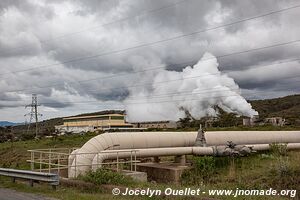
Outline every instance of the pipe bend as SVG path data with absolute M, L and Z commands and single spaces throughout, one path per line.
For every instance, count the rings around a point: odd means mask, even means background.
M 74 177 L 80 174 L 82 174 L 91 169 L 96 155 L 100 152 L 109 149 L 132 149 L 139 148 L 143 149 L 152 148 L 179 147 L 193 146 L 195 143 L 197 135 L 197 132 L 120 132 L 116 133 L 107 133 L 99 135 L 91 139 L 87 142 L 77 151 L 71 154 L 77 154 L 75 163 L 74 155 L 70 156 L 71 169 L 70 170 L 70 177 Z M 77 172 L 75 170 L 75 166 L 79 166 L 76 168 Z

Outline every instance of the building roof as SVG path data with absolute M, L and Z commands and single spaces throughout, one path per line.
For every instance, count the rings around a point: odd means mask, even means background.
M 85 116 L 68 117 L 63 118 L 63 120 L 74 119 L 83 119 L 96 118 L 100 117 L 113 116 L 126 116 L 123 114 L 118 114 L 114 113 L 116 114 L 109 114 L 99 115 Z
M 129 122 L 132 124 L 150 124 L 157 123 L 155 124 L 160 123 L 177 123 L 175 121 L 167 120 L 163 121 L 149 121 L 135 122 Z

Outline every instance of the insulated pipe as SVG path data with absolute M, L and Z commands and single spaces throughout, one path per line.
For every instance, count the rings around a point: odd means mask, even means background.
M 87 171 L 91 169 L 92 161 L 96 155 L 98 153 L 102 151 L 113 149 L 113 150 L 128 149 L 156 148 L 171 147 L 182 147 L 193 146 L 195 143 L 197 135 L 197 132 L 119 132 L 115 133 L 107 133 L 99 135 L 91 139 L 87 142 L 79 149 L 77 151 L 73 151 L 69 157 L 69 174 L 71 177 L 76 176 Z
M 224 146 L 219 146 L 215 147 L 211 146 L 212 147 L 189 147 L 167 148 L 162 148 L 140 149 L 132 149 L 130 153 L 130 151 L 118 151 L 114 150 L 101 152 L 94 157 L 92 164 L 92 169 L 95 170 L 102 167 L 102 163 L 106 160 L 114 160 L 118 158 L 121 159 L 126 158 L 130 158 L 135 156 L 138 158 L 152 157 L 159 156 L 170 156 L 193 155 L 202 155 L 213 156 L 211 155 L 218 156 L 222 156 L 220 153 L 228 147 Z M 252 147 L 252 149 L 257 151 L 270 150 L 270 144 L 256 144 L 254 145 L 245 145 L 248 147 Z M 293 143 L 291 144 L 287 144 L 287 150 L 296 149 L 300 149 L 300 143 Z
M 300 143 L 300 131 L 218 131 L 216 132 L 205 132 L 205 137 L 207 145 L 207 146 L 220 145 L 226 145 L 227 141 L 231 141 L 235 144 L 244 144 L 242 145 L 249 144 L 261 144 L 282 143 Z
M 78 161 L 74 158 L 76 157 L 76 153 L 80 150 L 78 149 L 75 150 L 74 149 L 70 155 L 69 154 L 68 161 L 68 172 L 70 172 L 72 168 L 72 165 L 71 165 L 73 161 L 76 163 Z M 75 168 L 74 170 L 76 170 Z
M 100 165 L 106 160 L 114 160 L 118 158 L 122 159 L 123 158 L 131 158 L 132 155 L 133 160 L 135 156 L 138 158 L 152 157 L 159 156 L 171 156 L 192 155 L 214 155 L 214 147 L 178 147 L 174 148 L 162 148 L 140 149 L 133 149 L 130 151 L 115 151 L 117 150 L 107 151 L 101 152 L 94 157 L 92 164 L 93 164 L 92 168 L 93 170 L 98 168 L 102 166 Z

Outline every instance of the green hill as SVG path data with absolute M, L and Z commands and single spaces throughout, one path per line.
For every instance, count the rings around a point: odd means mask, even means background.
M 279 98 L 260 100 L 249 101 L 254 109 L 258 111 L 261 118 L 269 117 L 281 117 L 285 118 L 292 124 L 300 124 L 300 96 L 298 93 L 297 95 L 293 95 Z

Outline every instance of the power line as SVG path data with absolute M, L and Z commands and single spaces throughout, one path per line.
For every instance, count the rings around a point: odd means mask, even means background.
M 191 93 L 191 91 L 184 91 L 178 92 L 166 93 L 154 95 L 150 95 L 138 96 L 139 97 L 149 97 L 145 99 L 139 99 L 132 97 L 133 98 L 136 100 L 145 100 L 163 98 L 173 97 L 182 96 L 188 96 L 200 94 L 208 94 L 216 92 L 220 92 L 224 91 L 227 92 L 229 91 L 221 90 L 220 88 L 217 88 L 213 89 L 208 89 L 198 90 L 198 92 Z M 66 104 L 68 103 L 72 105 L 74 104 L 78 104 L 95 103 L 101 101 L 99 100 L 92 100 L 90 101 L 70 101 L 50 102 L 44 102 L 40 104 L 44 106 L 50 105 L 61 104 Z M 230 88 L 230 86 L 234 86 L 234 83 L 233 85 L 229 85 L 225 86 L 228 89 L 232 89 L 231 92 L 235 92 L 243 88 L 236 89 Z M 258 92 L 268 93 L 275 92 L 273 91 L 260 91 Z M 102 104 L 107 106 L 109 105 L 111 106 L 114 104 Z M 292 83 L 299 82 L 300 82 L 300 81 L 295 81 Z M 297 78 L 295 77 L 288 77 L 291 78 Z M 149 102 L 145 102 L 146 105 Z M 131 102 L 126 102 L 126 104 L 129 103 Z M 280 88 L 283 89 L 287 89 L 285 88 Z M 143 102 L 138 102 L 141 103 Z M 123 105 L 125 104 L 120 104 Z
M 140 99 L 138 100 L 142 100 L 157 99 L 154 97 L 164 98 L 178 96 L 187 95 L 185 96 L 200 94 L 208 94 L 214 92 L 223 91 L 225 90 L 220 90 L 220 88 L 214 88 L 216 89 L 209 88 L 208 89 L 198 90 L 198 92 L 191 93 L 191 91 L 175 92 L 171 93 L 167 93 L 154 95 L 142 96 L 137 96 L 140 97 L 151 97 L 153 98 Z M 40 104 L 43 105 L 51 105 L 60 103 L 63 104 L 65 103 L 76 104 L 86 103 L 99 102 L 99 100 L 93 100 L 89 101 L 70 101 L 52 102 L 44 102 Z M 229 89 L 234 89 L 229 87 L 231 86 L 235 86 L 235 84 L 231 84 L 233 85 L 228 85 L 224 86 L 227 87 Z M 299 74 L 298 76 L 288 77 L 286 77 L 286 79 L 295 78 L 300 76 Z M 293 81 L 293 83 L 298 82 L 300 82 L 300 81 Z M 260 91 L 263 92 L 267 92 L 265 91 Z M 270 91 L 268 92 L 272 92 L 274 91 Z
M 180 100 L 169 100 L 165 101 L 147 102 L 143 102 L 129 103 L 123 104 L 119 103 L 109 104 L 98 104 L 98 106 L 121 106 L 123 107 L 118 109 L 124 109 L 124 106 L 128 105 L 137 104 L 153 104 L 162 103 L 177 102 L 186 101 L 184 102 L 195 101 L 199 101 L 199 99 L 182 99 Z M 210 99 L 226 97 L 243 96 L 239 94 L 235 94 L 233 95 L 225 95 L 219 96 L 209 97 Z M 250 92 L 249 94 L 253 95 L 263 93 L 274 93 L 274 91 L 256 91 L 254 92 Z M 91 111 L 94 111 L 98 109 L 96 108 L 92 109 L 88 109 Z M 88 101 L 88 103 L 94 102 L 92 101 Z M 81 111 L 84 112 L 86 112 L 85 111 Z M 99 101 L 94 101 L 97 102 Z M 87 112 L 87 109 L 85 109 L 86 110 Z
M 167 83 L 174 81 L 190 79 L 195 78 L 202 77 L 200 76 L 196 76 L 194 77 L 188 77 L 181 79 L 176 79 L 168 81 L 163 81 L 154 83 L 146 84 L 137 85 L 125 87 L 122 87 L 123 88 L 139 87 L 147 85 L 155 85 Z M 296 78 L 300 77 L 300 74 L 296 76 L 286 77 L 281 79 L 287 79 Z M 92 94 L 96 92 L 99 93 L 99 90 L 90 91 L 88 90 L 84 92 L 86 92 L 92 93 Z M 228 85 L 224 85 L 224 87 L 228 87 L 230 88 L 231 86 L 235 86 L 238 84 L 234 83 L 236 84 Z M 148 96 L 138 96 L 141 97 L 151 97 L 154 95 L 150 95 Z M 211 89 L 206 89 L 205 90 L 201 90 L 199 91 L 213 90 Z M 176 93 L 166 93 L 169 94 L 175 94 L 179 92 L 174 92 Z M 160 88 L 158 87 L 154 87 L 154 89 Z M 116 88 L 109 88 L 111 89 L 115 89 Z M 122 88 L 120 87 L 118 88 L 117 89 Z M 164 95 L 166 94 L 162 94 L 160 95 Z M 212 73 L 211 75 L 213 75 Z M 233 89 L 232 87 L 231 89 Z
M 218 59 L 230 56 L 244 54 L 242 53 L 247 53 L 255 51 L 263 50 L 265 49 L 277 47 L 281 46 L 288 45 L 300 42 L 300 40 L 296 40 L 292 41 L 281 43 L 255 48 L 242 51 L 234 52 L 218 56 L 212 57 L 205 59 L 200 60 L 199 62 L 202 62 L 216 58 Z M 77 81 L 72 81 L 68 82 L 68 84 L 72 83 L 76 84 L 80 84 L 84 82 L 88 82 L 93 81 L 100 79 L 102 80 L 104 79 L 108 79 L 116 77 L 126 76 L 139 73 L 161 69 L 163 69 L 166 67 L 164 66 L 157 66 L 159 67 L 150 68 L 142 70 L 129 73 L 121 74 L 117 74 L 109 76 L 104 76 L 96 78 L 88 79 Z M 17 90 L 5 91 L 8 92 L 20 92 L 29 90 L 50 88 L 51 87 L 63 85 L 66 83 L 64 82 L 65 83 L 60 83 L 42 86 L 35 86 L 35 88 L 29 87 L 31 88 L 25 88 Z M 189 63 L 191 63 L 191 61 L 187 62 L 186 62 L 175 64 L 177 65 L 181 65 Z M 298 60 L 300 60 L 300 58 L 289 61 L 290 62 Z
M 139 14 L 131 16 L 130 16 L 113 21 L 105 23 L 102 24 L 98 26 L 90 27 L 86 29 L 61 35 L 62 36 L 53 37 L 55 38 L 40 41 L 41 44 L 46 44 L 52 41 L 65 38 L 68 37 L 68 38 L 82 33 L 88 31 L 96 29 L 113 24 L 125 21 L 139 17 L 155 13 L 165 9 L 167 9 L 182 3 L 187 1 L 189 0 L 182 0 L 171 4 L 165 5 L 161 7 L 149 10 L 143 13 L 143 12 Z M 10 49 L 10 52 L 14 50 L 15 50 L 23 49 L 30 46 L 28 45 L 23 45 L 23 46 Z M 0 52 L 4 52 L 5 51 L 0 51 Z M 4 55 L 2 54 L 0 54 L 0 55 Z
M 216 92 L 220 91 L 224 91 L 225 90 L 220 90 L 220 88 L 216 88 L 214 89 L 208 88 L 210 89 L 204 89 L 200 90 L 199 89 L 197 93 L 191 93 L 191 91 L 185 91 L 168 93 L 164 93 L 153 95 L 146 95 L 140 96 L 140 95 L 137 97 L 146 97 L 148 101 L 149 97 L 148 99 L 149 96 L 151 100 L 154 97 L 159 97 L 161 98 L 166 97 L 170 97 L 183 95 L 188 94 L 186 95 L 203 94 L 210 93 L 211 91 L 215 92 L 215 90 L 217 90 Z M 48 105 L 62 103 L 68 103 L 72 104 L 81 103 L 86 103 L 97 102 L 100 100 L 95 100 L 91 101 L 71 101 L 53 102 L 45 102 L 41 104 L 44 105 Z M 235 88 L 231 88 L 231 86 L 235 86 L 237 84 L 233 84 L 231 85 L 224 85 L 224 87 L 226 87 L 229 89 L 236 90 Z M 300 75 L 296 76 L 292 76 L 283 78 L 283 79 L 287 79 L 298 78 Z M 10 99 L 0 99 L 0 101 L 3 101 L 8 100 Z M 158 82 L 161 83 L 165 83 L 170 81 L 166 81 L 164 82 Z M 293 81 L 293 83 L 298 82 L 300 82 L 300 81 Z M 194 77 L 187 77 L 190 78 L 196 78 Z M 155 87 L 156 90 L 159 87 Z M 237 90 L 242 89 L 244 88 L 240 88 Z M 207 92 L 202 92 L 204 91 L 209 91 Z M 199 91 L 202 91 L 200 94 Z M 133 98 L 137 99 L 134 97 L 133 97 Z M 179 80 L 181 79 L 176 79 Z M 176 80 L 171 80 L 174 81 Z M 156 82 L 155 85 L 157 84 Z M 129 85 L 128 87 L 130 87 Z M 281 84 L 282 86 L 282 83 Z
M 222 28 L 251 20 L 256 19 L 283 12 L 300 7 L 300 5 L 294 5 L 296 6 L 289 7 L 259 15 L 252 17 L 247 18 L 233 22 L 213 27 L 188 33 L 186 34 L 177 35 L 177 36 L 160 40 L 146 43 L 126 48 L 109 51 L 98 54 L 82 57 L 72 59 L 63 61 L 59 63 L 48 64 L 35 67 L 31 67 L 27 69 L 24 70 L 12 71 L 5 73 L 0 74 L 1 76 L 4 75 L 13 73 L 17 73 L 30 71 L 38 69 L 45 68 L 53 66 L 75 62 L 81 61 L 109 55 L 123 52 L 140 48 L 148 46 L 152 46 L 158 44 L 171 41 L 176 40 L 205 32 Z
M 135 85 L 133 85 L 125 87 L 106 88 L 101 88 L 104 89 L 110 89 L 110 90 L 114 89 L 129 88 L 134 87 L 138 87 L 148 85 L 157 85 L 171 82 L 180 80 L 184 80 L 188 79 L 197 78 L 203 76 L 207 76 L 205 75 L 199 75 L 201 76 L 188 77 L 177 79 L 176 79 L 165 81 L 158 82 L 154 83 L 150 83 Z M 179 92 L 174 92 L 176 93 L 170 93 L 155 95 L 156 96 L 163 96 L 171 94 L 176 94 Z M 300 75 L 296 76 L 292 76 L 283 78 L 284 79 L 298 78 Z M 73 101 L 69 101 L 67 102 L 58 102 L 61 103 L 77 103 Z M 235 86 L 235 84 L 231 84 L 233 85 L 223 85 L 226 87 Z M 149 95 L 147 96 L 138 96 L 141 97 L 153 97 L 153 95 Z M 9 101 L 11 99 L 0 99 L 0 101 L 4 101 L 8 100 Z M 197 90 L 200 91 L 204 91 L 211 90 L 213 89 L 206 89 L 202 90 Z M 155 89 L 159 88 L 160 87 L 155 87 Z M 88 92 L 93 92 L 91 91 L 85 91 Z M 45 104 L 50 104 L 48 103 L 42 103 Z M 99 90 L 94 90 L 97 91 L 98 91 L 99 94 Z M 212 75 L 216 75 L 214 74 L 209 74 Z M 92 101 L 93 102 L 98 102 L 96 101 Z M 88 102 L 92 102 L 90 101 L 86 101 Z M 52 104 L 56 104 L 58 103 L 54 103 Z M 293 81 L 296 82 L 298 81 Z M 187 93 L 189 93 L 188 91 Z
M 188 101 L 199 101 L 198 97 L 197 99 L 177 99 L 169 100 L 159 101 L 141 102 L 129 102 L 123 103 L 105 104 L 100 104 L 98 105 L 105 106 L 124 106 L 129 105 L 144 104 L 148 104 L 165 103 L 175 102 Z M 210 97 L 207 97 L 207 99 L 212 99 L 224 97 L 240 96 L 242 95 L 235 93 L 237 94 L 230 95 L 226 95 Z M 252 93 L 251 91 L 249 94 L 255 95 L 253 94 L 268 93 L 274 93 L 274 91 L 256 91 L 254 92 Z M 82 103 L 87 103 L 98 102 L 100 101 L 83 101 L 81 102 L 73 102 L 73 104 Z M 49 105 L 53 103 L 51 103 L 45 104 L 45 103 L 42 105 Z M 197 94 L 196 92 L 195 94 Z M 72 103 L 71 101 L 70 103 Z
M 85 92 L 94 93 L 99 93 L 99 91 L 113 90 L 118 89 L 125 89 L 130 88 L 141 87 L 149 85 L 149 86 L 161 84 L 168 83 L 170 82 L 183 80 L 192 79 L 196 78 L 209 76 L 216 75 L 221 74 L 219 75 L 223 75 L 225 74 L 221 72 L 217 73 L 214 73 L 202 75 L 197 76 L 193 76 L 176 79 L 169 80 L 156 82 L 155 83 L 151 82 L 140 84 L 126 86 L 118 87 L 110 87 L 106 88 L 101 87 L 101 89 L 93 90 L 84 90 Z M 279 63 L 274 63 L 263 65 L 253 67 L 250 69 L 255 69 L 262 68 L 268 66 L 283 64 L 292 62 L 299 61 L 300 59 L 300 58 L 296 59 L 292 59 L 287 61 L 277 62 Z M 297 77 L 299 76 L 295 76 L 291 77 L 285 77 L 288 78 L 292 78 Z

